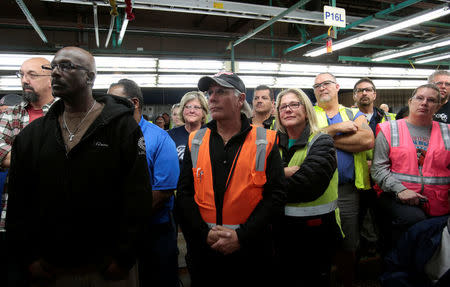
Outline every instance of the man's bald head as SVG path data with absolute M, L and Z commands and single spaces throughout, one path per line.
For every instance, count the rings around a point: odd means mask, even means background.
M 51 72 L 42 68 L 42 65 L 49 65 L 50 63 L 47 59 L 40 57 L 31 58 L 23 62 L 19 71 L 19 75 L 21 76 L 21 83 L 23 91 L 23 96 L 26 101 L 30 103 L 36 103 L 42 100 L 46 102 L 51 99 L 51 77 L 50 79 Z
M 90 95 L 96 75 L 96 70 L 94 57 L 90 53 L 83 49 L 76 47 L 66 47 L 59 50 L 54 57 L 51 64 L 54 68 L 52 70 L 52 82 L 53 94 L 68 102 L 73 100 L 85 92 Z
M 96 69 L 95 60 L 92 54 L 82 48 L 70 46 L 71 47 L 65 47 L 59 50 L 55 55 L 55 57 L 59 54 L 66 55 L 64 56 L 69 57 L 74 60 L 72 63 L 77 64 L 86 68 L 89 69 L 90 72 L 94 72 L 96 75 Z

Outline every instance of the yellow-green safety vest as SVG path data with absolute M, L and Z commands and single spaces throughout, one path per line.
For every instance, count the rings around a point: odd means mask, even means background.
M 366 190 L 372 189 L 371 188 L 368 168 L 367 159 L 367 151 L 353 153 L 355 172 L 355 184 L 356 188 Z M 359 110 L 355 108 L 347 108 L 339 104 L 339 112 L 343 121 L 353 120 L 354 116 Z M 316 105 L 314 108 L 316 112 L 318 123 L 319 128 L 323 128 L 328 126 L 328 122 L 326 112 L 320 107 Z
M 298 203 L 287 203 L 285 207 L 285 215 L 299 217 L 316 216 L 329 213 L 334 210 L 337 224 L 341 228 L 341 223 L 339 209 L 337 206 L 338 192 L 338 170 L 336 169 L 325 192 L 320 197 L 313 201 Z M 296 151 L 288 164 L 288 167 L 301 165 L 305 159 L 308 153 L 310 148 L 313 144 L 323 133 L 311 134 L 308 140 L 308 144 L 304 147 Z M 279 150 L 282 157 L 282 149 Z M 344 234 L 341 230 L 342 236 Z

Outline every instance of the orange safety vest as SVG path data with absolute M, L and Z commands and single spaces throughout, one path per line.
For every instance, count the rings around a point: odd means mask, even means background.
M 232 174 L 228 176 L 226 189 L 223 202 L 222 215 L 222 223 L 217 223 L 216 216 L 216 209 L 215 205 L 209 140 L 211 132 L 209 128 L 204 128 L 190 134 L 189 139 L 189 147 L 191 154 L 195 193 L 194 198 L 199 208 L 200 213 L 203 219 L 210 227 L 219 224 L 235 229 L 241 224 L 245 223 L 248 218 L 262 198 L 263 187 L 266 182 L 266 160 L 268 155 L 272 149 L 276 139 L 276 132 L 259 127 L 252 126 L 251 130 L 247 135 L 244 142 L 233 163 L 231 170 Z
M 448 191 L 450 187 L 450 138 L 449 125 L 433 121 L 431 133 L 427 151 L 421 171 L 418 167 L 418 160 L 415 146 L 412 140 L 405 120 L 401 120 L 385 122 L 380 124 L 380 128 L 384 135 L 389 145 L 390 149 L 389 156 L 391 164 L 391 172 L 394 177 L 401 181 L 406 188 L 421 194 L 428 198 L 428 204 L 424 205 L 426 213 L 432 216 L 438 216 L 448 214 L 450 210 L 448 199 Z

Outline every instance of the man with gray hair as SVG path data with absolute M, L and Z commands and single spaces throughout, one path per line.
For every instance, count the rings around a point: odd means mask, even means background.
M 272 261 L 271 255 L 270 224 L 275 217 L 283 212 L 286 196 L 283 187 L 284 172 L 277 145 L 275 132 L 250 125 L 247 116 L 242 114 L 245 102 L 245 85 L 235 73 L 222 72 L 216 75 L 201 78 L 198 83 L 198 89 L 207 93 L 212 120 L 203 128 L 190 134 L 184 157 L 183 167 L 177 190 L 177 210 L 180 225 L 186 240 L 190 260 L 189 269 L 193 286 L 273 286 L 269 276 L 274 273 L 270 268 Z
M 437 86 L 439 90 L 441 99 L 440 104 L 439 110 L 434 114 L 434 120 L 445 123 L 450 123 L 450 104 L 448 100 L 450 95 L 450 72 L 445 70 L 438 70 L 431 74 L 428 79 L 428 82 Z

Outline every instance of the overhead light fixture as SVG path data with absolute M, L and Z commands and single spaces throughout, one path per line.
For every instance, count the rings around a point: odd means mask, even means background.
M 445 53 L 439 54 L 438 54 L 430 56 L 419 58 L 414 61 L 416 63 L 420 63 L 418 64 L 430 62 L 437 61 L 444 59 L 450 58 L 450 52 Z
M 397 58 L 402 56 L 409 55 L 425 51 L 431 50 L 437 48 L 446 46 L 450 45 L 450 37 L 446 37 L 446 38 L 415 46 L 399 50 L 388 54 L 373 58 L 372 61 L 383 61 L 388 59 Z
M 97 71 L 108 72 L 156 72 L 157 58 L 135 57 L 116 57 L 94 56 L 95 59 Z
M 362 33 L 345 39 L 337 42 L 333 45 L 333 52 L 356 44 L 362 42 L 385 35 L 393 32 L 428 21 L 444 16 L 450 13 L 449 4 L 445 4 L 436 8 L 418 13 L 411 16 L 388 24 L 379 28 Z M 303 56 L 314 57 L 327 53 L 326 47 L 321 47 L 310 51 Z
M 160 59 L 158 63 L 158 71 L 163 72 L 174 72 L 178 73 L 182 72 L 191 73 L 207 73 L 214 74 L 224 69 L 224 61 L 208 60 L 201 60 L 195 59 L 191 60 L 175 59 L 171 60 L 167 59 Z
M 263 74 L 268 74 L 266 73 L 274 74 L 278 73 L 280 65 L 279 63 L 269 62 L 256 62 L 240 61 L 238 65 L 238 69 L 237 73 L 242 73 L 242 74 L 246 73 Z

